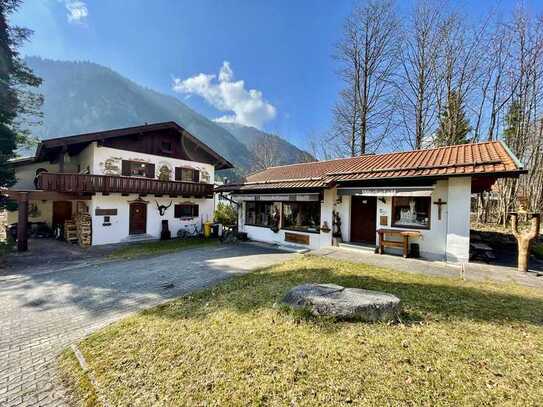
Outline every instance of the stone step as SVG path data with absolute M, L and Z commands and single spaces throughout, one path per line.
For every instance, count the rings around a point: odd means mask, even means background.
M 362 244 L 346 242 L 344 242 L 339 244 L 339 247 L 347 249 L 352 250 L 362 251 L 366 253 L 375 253 L 376 245 L 366 244 Z

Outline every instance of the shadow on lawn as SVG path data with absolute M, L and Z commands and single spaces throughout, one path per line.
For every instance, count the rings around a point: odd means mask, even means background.
M 187 318 L 204 318 L 217 311 L 228 309 L 241 313 L 251 313 L 270 308 L 279 303 L 287 291 L 295 285 L 309 282 L 320 283 L 333 283 L 348 287 L 353 287 L 387 292 L 398 296 L 402 301 L 404 312 L 401 321 L 408 323 L 425 320 L 431 321 L 472 320 L 505 323 L 519 322 L 539 325 L 543 324 L 543 298 L 527 297 L 515 294 L 468 286 L 463 286 L 460 280 L 437 279 L 429 277 L 413 276 L 396 273 L 390 278 L 383 271 L 347 274 L 324 267 L 310 267 L 289 271 L 278 271 L 270 272 L 266 269 L 228 281 L 218 286 L 180 299 L 146 311 L 146 315 L 164 318 L 182 319 Z M 393 281 L 393 276 L 398 276 L 398 281 Z

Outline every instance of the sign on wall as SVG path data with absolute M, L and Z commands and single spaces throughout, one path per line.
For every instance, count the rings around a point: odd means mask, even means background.
M 117 215 L 117 209 L 104 209 L 96 208 L 95 211 L 95 215 L 98 216 L 113 216 Z

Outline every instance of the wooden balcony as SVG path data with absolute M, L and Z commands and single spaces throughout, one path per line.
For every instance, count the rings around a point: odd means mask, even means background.
M 42 190 L 63 193 L 90 194 L 99 192 L 103 193 L 144 194 L 207 197 L 213 197 L 213 185 L 202 183 L 171 181 L 164 181 L 148 178 L 112 176 L 85 174 L 57 173 L 44 172 L 39 175 L 37 187 Z

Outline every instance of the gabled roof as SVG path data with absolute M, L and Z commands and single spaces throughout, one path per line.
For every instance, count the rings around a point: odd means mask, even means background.
M 524 172 L 522 164 L 502 142 L 495 141 L 479 143 L 459 145 L 394 153 L 354 157 L 273 167 L 248 176 L 245 184 L 240 184 L 237 190 L 273 189 L 295 184 L 302 185 L 310 183 L 311 187 L 328 187 L 331 183 L 357 181 L 412 178 L 430 177 L 435 178 L 444 178 L 452 176 L 470 175 L 511 176 L 516 176 Z M 225 185 L 222 190 L 236 190 L 235 185 Z
M 43 160 L 47 151 L 75 145 L 85 145 L 95 141 L 99 141 L 113 138 L 158 131 L 168 129 L 173 129 L 182 134 L 212 157 L 216 162 L 215 166 L 217 170 L 223 169 L 234 168 L 231 163 L 197 138 L 173 121 L 169 121 L 138 126 L 87 133 L 44 140 L 39 143 L 36 153 L 36 160 L 39 161 Z

